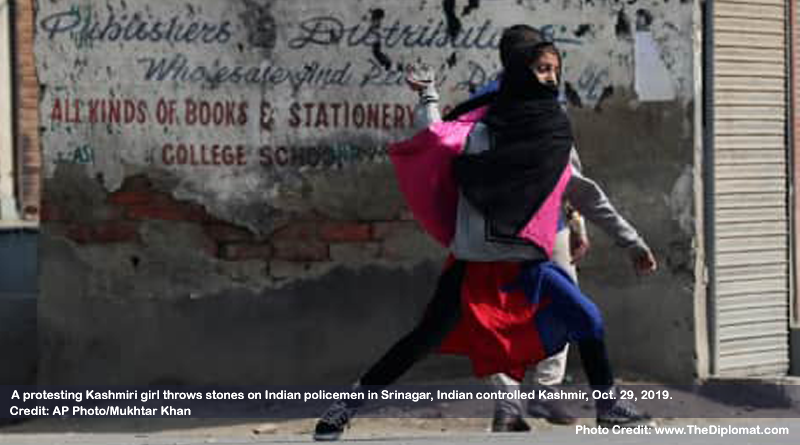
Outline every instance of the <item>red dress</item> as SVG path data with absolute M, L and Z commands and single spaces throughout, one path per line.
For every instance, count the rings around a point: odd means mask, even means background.
M 472 361 L 474 372 L 478 378 L 502 371 L 521 381 L 527 367 L 561 350 L 566 342 L 586 336 L 602 336 L 602 320 L 596 307 L 559 268 L 549 261 L 531 262 L 467 262 L 461 289 L 461 321 L 440 348 L 441 352 L 469 356 Z M 449 246 L 455 231 L 458 189 L 450 169 L 451 162 L 462 151 L 468 135 L 477 121 L 484 115 L 486 109 L 478 109 L 454 121 L 435 123 L 409 140 L 391 146 L 389 152 L 401 190 L 410 209 L 425 230 L 444 247 Z M 562 195 L 572 173 L 569 165 L 551 194 L 519 235 L 541 246 L 546 253 L 551 254 L 556 234 Z M 453 261 L 451 257 L 445 267 L 449 267 Z

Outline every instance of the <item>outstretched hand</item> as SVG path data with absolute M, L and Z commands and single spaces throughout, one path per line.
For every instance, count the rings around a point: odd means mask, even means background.
M 649 275 L 653 273 L 657 270 L 657 262 L 654 256 L 650 250 L 646 248 L 633 248 L 631 251 L 631 259 L 637 275 Z
M 409 64 L 406 68 L 405 82 L 411 90 L 418 93 L 427 89 L 430 85 L 434 83 L 435 77 L 433 70 L 429 67 L 424 65 L 420 66 L 417 66 Z

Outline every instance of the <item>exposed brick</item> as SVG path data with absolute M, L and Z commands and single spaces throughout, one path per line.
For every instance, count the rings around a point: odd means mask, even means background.
M 219 251 L 220 258 L 226 260 L 239 261 L 255 259 L 268 259 L 272 257 L 273 251 L 272 247 L 268 244 L 242 243 L 231 243 L 222 245 Z
M 125 179 L 119 191 L 125 191 L 129 192 L 138 191 L 153 191 L 154 189 L 152 182 L 147 176 L 143 175 L 138 175 L 125 178 Z
M 38 107 L 38 98 L 34 97 L 21 97 L 18 103 L 22 105 L 20 106 L 24 108 L 31 107 L 29 108 L 34 108 Z
M 21 155 L 18 165 L 21 170 L 17 173 L 19 188 L 19 199 L 24 213 L 23 218 L 35 221 L 42 211 L 40 202 L 40 182 L 41 172 L 28 168 L 41 166 L 40 149 L 38 134 L 39 130 L 38 107 L 39 89 L 33 48 L 34 44 L 34 16 L 32 0 L 16 1 L 14 10 L 16 14 L 13 18 L 15 23 L 17 49 L 14 53 L 14 64 L 17 76 L 18 86 L 15 105 L 17 109 L 16 122 L 18 131 L 16 139 Z M 53 218 L 59 218 L 52 211 L 48 217 Z
M 317 239 L 318 233 L 318 228 L 319 224 L 315 222 L 295 222 L 275 230 L 270 237 L 274 240 L 313 240 Z
M 27 78 L 22 79 L 19 83 L 20 87 L 23 89 L 34 89 L 38 91 L 39 86 L 38 81 L 34 78 L 27 77 L 29 78 Z
M 133 223 L 121 221 L 114 221 L 98 225 L 83 225 L 70 227 L 67 231 L 67 236 L 71 239 L 82 244 L 97 244 L 127 242 L 132 242 L 138 240 L 138 234 L 137 225 Z
M 236 242 L 251 241 L 254 239 L 254 235 L 250 231 L 233 225 L 221 223 L 216 223 L 203 226 L 208 237 L 220 242 Z
M 63 221 L 67 220 L 66 215 L 60 207 L 56 204 L 51 202 L 46 201 L 42 203 L 40 218 L 43 221 Z
M 329 257 L 329 250 L 328 245 L 314 240 L 273 240 L 274 252 L 274 258 L 292 261 L 326 261 Z
M 89 221 L 110 221 L 123 220 L 125 213 L 122 208 L 105 205 L 100 205 L 90 208 L 88 214 Z
M 177 221 L 186 221 L 201 222 L 207 220 L 207 214 L 202 207 L 195 205 L 177 202 L 158 202 L 156 203 L 132 206 L 128 207 L 126 214 L 127 218 L 133 220 L 154 220 Z
M 109 194 L 107 202 L 118 205 L 128 206 L 137 205 L 146 205 L 146 204 L 158 201 L 163 201 L 162 197 L 159 193 L 155 193 L 150 191 L 120 191 Z
M 348 222 L 336 222 L 334 223 L 326 223 L 321 226 L 319 230 L 320 240 L 328 242 L 365 242 L 370 240 L 372 231 L 369 224 Z
M 383 240 L 410 233 L 418 230 L 417 222 L 411 221 L 392 221 L 390 222 L 382 222 L 374 223 L 373 230 L 374 239 Z
M 35 63 L 35 59 L 28 57 L 23 56 L 18 58 L 18 70 L 24 73 L 35 74 L 35 70 L 36 66 Z
M 355 265 L 366 264 L 371 262 L 380 257 L 382 248 L 381 244 L 377 243 L 343 243 L 339 244 L 330 244 L 330 255 L 333 262 L 342 264 Z
M 125 206 L 127 210 L 125 214 L 128 219 L 137 220 L 156 220 L 179 221 L 206 222 L 212 219 L 201 205 L 189 202 L 178 201 L 168 194 L 145 190 L 138 191 L 131 190 L 116 192 L 115 197 L 109 197 L 111 201 Z M 131 188 L 148 187 L 142 184 L 132 184 Z
M 19 94 L 18 97 L 27 101 L 38 101 L 38 90 L 32 89 L 22 89 Z

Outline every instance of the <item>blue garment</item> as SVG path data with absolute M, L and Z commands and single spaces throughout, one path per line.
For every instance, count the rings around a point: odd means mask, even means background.
M 604 331 L 602 314 L 595 304 L 590 300 L 561 268 L 551 261 L 525 263 L 519 281 L 508 286 L 508 291 L 521 287 L 532 304 L 539 304 L 542 296 L 550 296 L 551 302 L 538 311 L 535 320 L 540 339 L 548 356 L 558 353 L 570 342 L 575 342 L 587 339 L 603 339 Z M 472 99 L 498 90 L 502 79 L 502 72 L 496 78 L 480 87 L 469 97 Z M 567 227 L 563 213 L 558 221 L 558 231 Z M 563 104 L 567 103 L 563 89 L 559 90 L 559 101 Z
M 602 340 L 604 336 L 604 324 L 602 315 L 599 309 L 558 265 L 550 261 L 528 262 L 522 266 L 520 279 L 506 288 L 510 291 L 521 288 L 532 304 L 539 305 L 545 296 L 551 300 L 537 311 L 535 321 L 540 340 L 548 356 L 558 353 L 569 343 L 592 339 Z

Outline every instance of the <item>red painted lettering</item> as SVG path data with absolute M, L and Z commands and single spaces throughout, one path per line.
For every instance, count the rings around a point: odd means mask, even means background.
M 264 146 L 259 149 L 260 165 L 264 167 L 270 167 L 273 165 L 272 152 L 272 148 L 269 146 Z
M 367 121 L 366 126 L 369 128 L 379 128 L 379 118 L 380 112 L 379 105 L 375 104 L 367 104 Z
M 328 117 L 326 108 L 325 103 L 319 103 L 317 109 L 317 114 L 315 123 L 314 127 L 318 128 L 322 127 L 327 128 L 329 124 L 328 121 Z
M 57 122 L 61 121 L 63 120 L 61 100 L 59 98 L 55 98 L 51 112 L 51 120 Z
M 382 106 L 381 125 L 383 129 L 388 129 L 391 127 L 392 123 L 390 112 L 391 106 L 388 104 L 383 104 Z
M 293 128 L 299 127 L 301 120 L 299 113 L 301 109 L 301 105 L 299 103 L 293 102 L 290 107 L 290 116 L 289 125 Z

